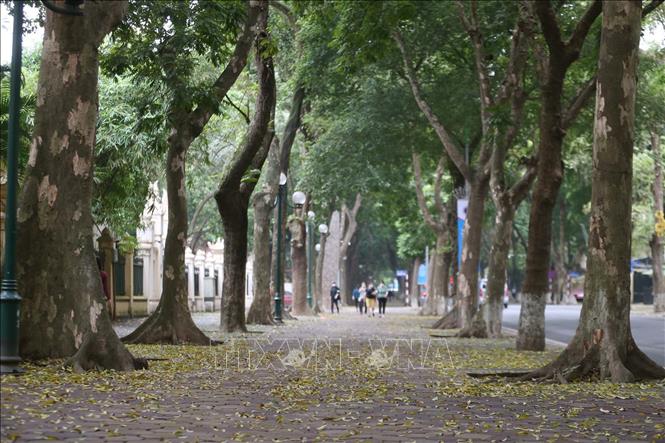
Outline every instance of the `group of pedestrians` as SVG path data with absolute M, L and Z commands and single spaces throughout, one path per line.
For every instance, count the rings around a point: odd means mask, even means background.
M 378 302 L 378 311 L 379 317 L 385 316 L 388 297 L 388 289 L 382 281 L 376 289 L 371 282 L 368 286 L 363 281 L 359 287 L 353 289 L 352 297 L 356 307 L 356 311 L 362 314 L 370 316 L 375 316 Z M 341 291 L 336 282 L 332 282 L 330 293 L 330 305 L 331 313 L 340 312 L 339 305 L 341 297 Z
M 378 311 L 379 317 L 383 317 L 385 314 L 388 295 L 388 289 L 382 281 L 376 289 L 371 282 L 368 286 L 363 281 L 358 288 L 354 288 L 352 296 L 357 310 L 360 314 L 375 316 L 375 311 L 378 303 Z

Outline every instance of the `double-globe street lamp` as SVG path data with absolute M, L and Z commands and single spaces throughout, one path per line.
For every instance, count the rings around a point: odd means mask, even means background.
M 276 252 L 274 286 L 274 303 L 275 307 L 274 318 L 275 322 L 282 323 L 282 289 L 283 285 L 282 278 L 281 260 L 283 235 L 282 229 L 283 219 L 283 202 L 286 191 L 287 177 L 284 173 L 280 173 L 278 191 L 276 203 L 277 209 L 277 219 L 275 225 L 275 229 L 277 233 L 276 238 Z

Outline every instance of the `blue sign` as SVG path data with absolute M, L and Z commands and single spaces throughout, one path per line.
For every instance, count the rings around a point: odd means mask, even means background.
M 397 278 L 398 277 L 406 277 L 408 274 L 407 270 L 405 270 L 397 269 L 395 274 Z
M 419 266 L 418 273 L 417 284 L 420 285 L 426 285 L 427 283 L 427 267 L 424 263 Z
M 463 246 L 463 234 L 465 221 L 467 213 L 468 203 L 468 199 L 457 199 L 457 238 L 458 260 L 458 269 L 461 269 L 462 256 Z

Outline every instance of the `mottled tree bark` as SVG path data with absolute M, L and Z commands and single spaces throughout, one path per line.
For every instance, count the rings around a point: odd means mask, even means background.
M 591 373 L 598 373 L 601 379 L 610 379 L 615 382 L 628 382 L 640 379 L 665 378 L 665 369 L 652 361 L 639 350 L 632 336 L 629 317 L 631 296 L 630 283 L 632 163 L 634 135 L 634 107 L 641 18 L 641 2 L 633 0 L 603 2 L 602 30 L 598 70 L 594 132 L 592 190 L 588 263 L 585 281 L 585 298 L 577 331 L 571 342 L 559 357 L 549 365 L 528 375 L 528 379 L 541 377 L 568 380 L 580 379 Z
M 306 236 L 305 222 L 302 217 L 305 210 L 301 208 L 300 210 L 301 214 L 297 214 L 289 220 L 288 226 L 291 233 L 291 252 L 292 274 L 293 300 L 293 307 L 292 311 L 294 315 L 311 315 L 312 312 L 307 303 L 307 265 Z
M 420 160 L 418 154 L 412 153 L 412 164 L 418 205 L 425 223 L 436 236 L 436 244 L 429 265 L 428 274 L 428 295 L 425 305 L 421 307 L 420 315 L 442 315 L 445 311 L 445 305 L 448 294 L 448 278 L 451 260 L 450 250 L 451 246 L 450 232 L 448 226 L 450 214 L 441 197 L 441 182 L 444 171 L 445 156 L 442 156 L 438 163 L 435 173 L 434 186 L 434 197 L 436 216 L 428 208 L 423 190 L 422 175 Z
M 200 104 L 193 110 L 176 108 L 175 103 L 169 111 L 171 130 L 169 137 L 169 150 L 167 154 L 166 174 L 169 214 L 167 235 L 165 240 L 163 286 L 160 301 L 155 311 L 133 332 L 122 340 L 131 343 L 188 343 L 200 345 L 210 344 L 211 340 L 200 331 L 193 321 L 189 309 L 184 260 L 188 229 L 185 172 L 186 155 L 190 145 L 201 133 L 209 120 L 217 111 L 217 106 L 213 101 L 221 102 L 235 82 L 246 65 L 248 54 L 256 36 L 255 27 L 262 7 L 267 8 L 262 2 L 250 1 L 248 5 L 247 17 L 229 62 L 211 88 L 211 102 Z
M 665 312 L 665 280 L 663 274 L 663 234 L 659 235 L 655 230 L 650 241 L 652 257 L 654 306 L 655 312 Z M 662 223 L 663 213 L 665 209 L 663 194 L 663 174 L 661 162 L 660 135 L 657 131 L 651 131 L 651 140 L 652 152 L 654 159 L 654 181 L 653 185 L 654 205 L 654 215 L 655 223 Z
M 267 162 L 264 167 L 264 179 L 263 186 L 260 192 L 255 192 L 252 198 L 254 213 L 253 238 L 254 273 L 253 278 L 253 299 L 247 317 L 247 324 L 261 324 L 270 325 L 274 323 L 272 306 L 271 275 L 272 266 L 271 253 L 271 242 L 270 223 L 278 184 L 280 167 L 279 156 L 280 147 L 278 138 L 274 137 L 271 144 Z
M 350 210 L 344 203 L 342 207 L 341 214 L 344 226 L 340 248 L 340 259 L 339 263 L 340 279 L 339 286 L 342 292 L 341 296 L 341 300 L 348 304 L 354 303 L 351 297 L 351 283 L 349 279 L 349 268 L 348 264 L 349 260 L 348 256 L 351 244 L 354 240 L 358 225 L 356 218 L 362 202 L 361 194 L 356 194 L 354 205 Z
M 75 17 L 47 11 L 40 71 L 34 133 L 17 213 L 17 281 L 22 295 L 20 341 L 21 356 L 29 359 L 70 357 L 69 363 L 77 370 L 101 369 L 130 370 L 144 366 L 144 362 L 134 359 L 113 330 L 96 263 L 92 237 L 93 225 L 91 210 L 95 135 L 98 112 L 98 49 L 105 36 L 120 23 L 127 9 L 127 1 L 86 4 L 85 16 Z
M 526 274 L 521 296 L 521 306 L 517 342 L 517 349 L 539 351 L 544 349 L 545 343 L 544 317 L 546 296 L 548 292 L 548 275 L 550 256 L 552 214 L 563 175 L 562 158 L 562 146 L 566 129 L 593 90 L 593 83 L 583 89 L 571 106 L 564 112 L 562 102 L 565 76 L 571 64 L 578 59 L 582 45 L 592 24 L 601 11 L 601 2 L 598 0 L 593 2 L 575 28 L 571 37 L 564 43 L 554 10 L 549 1 L 541 1 L 533 2 L 533 8 L 538 17 L 549 52 L 547 59 L 540 62 L 540 71 L 541 107 L 539 119 L 539 131 L 540 137 L 538 149 L 539 160 L 530 213 L 527 256 L 526 261 Z
M 257 182 L 256 171 L 260 171 L 268 154 L 274 133 L 272 121 L 276 99 L 276 89 L 272 56 L 265 51 L 257 50 L 255 60 L 259 85 L 255 106 L 255 112 L 244 141 L 238 148 L 224 170 L 215 198 L 221 219 L 224 232 L 224 278 L 222 288 L 221 329 L 225 332 L 246 331 L 245 318 L 245 283 L 247 252 L 248 214 L 249 199 Z M 261 48 L 267 41 L 268 2 L 259 2 L 257 6 L 260 10 L 257 21 L 257 35 L 255 47 Z
M 409 82 L 415 101 L 432 127 L 449 157 L 469 185 L 468 207 L 464 230 L 464 243 L 462 247 L 462 265 L 458 280 L 458 314 L 459 326 L 463 328 L 470 326 L 478 304 L 478 267 L 482 235 L 482 221 L 485 201 L 489 187 L 491 154 L 493 133 L 498 129 L 493 122 L 494 109 L 511 98 L 519 82 L 516 72 L 525 66 L 520 61 L 523 53 L 522 49 L 528 30 L 528 24 L 524 17 L 522 7 L 518 5 L 518 17 L 512 33 L 510 53 L 505 77 L 500 87 L 493 91 L 487 63 L 489 59 L 485 53 L 485 47 L 478 21 L 477 1 L 471 3 L 471 15 L 465 13 L 465 3 L 457 2 L 460 13 L 460 19 L 469 36 L 473 51 L 476 71 L 478 77 L 481 126 L 480 150 L 476 167 L 472 168 L 467 164 L 458 145 L 423 96 L 413 65 L 410 54 L 398 29 L 392 35 L 403 58 L 405 74 Z M 451 318 L 452 314 L 446 317 Z
M 315 273 L 315 283 L 313 309 L 314 313 L 317 314 L 323 312 L 323 265 L 325 257 L 327 235 L 322 234 L 319 241 L 320 247 L 316 260 Z

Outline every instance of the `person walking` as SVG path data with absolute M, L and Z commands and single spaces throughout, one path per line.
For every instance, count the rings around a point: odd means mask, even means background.
M 352 297 L 354 301 L 356 309 L 356 311 L 360 311 L 359 304 L 360 291 L 358 287 L 354 288 L 352 293 Z
M 379 307 L 379 317 L 385 316 L 385 311 L 388 298 L 388 290 L 385 284 L 381 282 L 377 290 L 377 296 Z
M 375 317 L 376 301 L 377 295 L 377 291 L 373 284 L 370 283 L 369 287 L 367 289 L 366 294 L 367 304 L 367 308 L 371 311 L 371 315 Z
M 331 313 L 334 313 L 334 309 L 336 306 L 337 310 L 338 315 L 340 311 L 339 309 L 340 289 L 336 284 L 336 282 L 332 282 L 331 289 L 330 288 L 331 306 Z
M 365 315 L 367 313 L 366 296 L 366 292 L 367 290 L 366 286 L 364 282 L 362 282 L 360 287 L 359 290 L 359 295 L 358 299 L 359 311 L 362 316 L 364 310 Z

